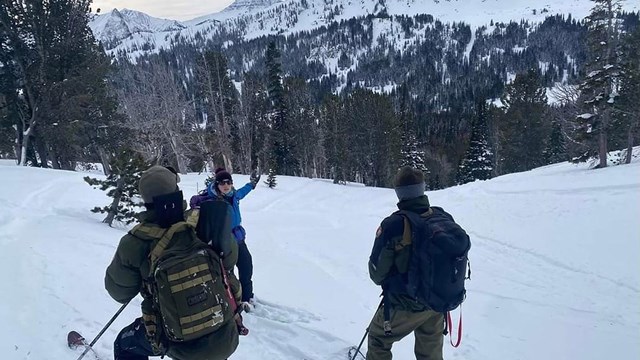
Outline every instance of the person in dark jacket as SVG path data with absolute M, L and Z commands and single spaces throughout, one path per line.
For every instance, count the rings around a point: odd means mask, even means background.
M 114 360 L 148 360 L 148 356 L 157 356 L 165 354 L 175 360 L 219 360 L 228 358 L 238 346 L 238 330 L 234 321 L 230 321 L 215 332 L 185 343 L 171 345 L 163 351 L 153 346 L 149 340 L 143 318 L 138 318 L 119 333 L 114 343 Z M 151 294 L 144 290 L 143 280 L 147 279 L 150 269 L 149 253 L 156 239 L 141 232 L 129 232 L 121 239 L 115 254 L 105 273 L 105 288 L 112 298 L 122 304 L 127 303 L 139 293 L 143 296 L 142 309 L 143 313 L 153 313 Z M 152 228 L 161 230 L 157 223 L 157 217 L 153 208 L 153 197 L 175 193 L 178 190 L 179 176 L 169 168 L 161 166 L 153 166 L 142 173 L 139 183 L 139 191 L 145 203 L 146 211 L 139 215 L 140 223 Z M 227 243 L 233 245 L 228 259 L 223 258 L 223 263 L 228 272 L 232 270 L 236 262 L 231 257 L 237 253 L 234 240 L 229 237 Z M 239 288 L 234 296 L 240 298 Z
M 431 310 L 407 294 L 405 279 L 409 266 L 412 248 L 410 244 L 411 231 L 407 220 L 399 214 L 393 214 L 383 220 L 378 229 L 369 262 L 369 273 L 373 282 L 383 288 L 383 306 L 378 309 L 369 326 L 367 360 L 392 360 L 391 348 L 393 344 L 411 333 L 415 334 L 415 355 L 417 360 L 442 360 L 444 315 Z M 424 175 L 418 170 L 408 167 L 402 167 L 394 179 L 394 188 L 399 201 L 397 205 L 400 210 L 407 210 L 421 215 L 431 211 L 428 197 L 424 194 L 425 188 Z
M 246 244 L 246 232 L 242 224 L 239 202 L 255 188 L 261 177 L 254 172 L 250 175 L 250 182 L 238 189 L 233 188 L 233 180 L 231 174 L 222 168 L 218 168 L 215 173 L 214 180 L 208 185 L 206 193 L 193 196 L 190 201 L 191 208 L 197 208 L 201 202 L 205 201 L 212 198 L 219 198 L 225 200 L 231 205 L 232 213 L 232 232 L 238 244 L 238 260 L 237 262 L 238 274 L 242 289 L 242 300 L 243 308 L 248 311 L 254 303 L 253 283 L 252 280 L 253 268 L 252 257 Z

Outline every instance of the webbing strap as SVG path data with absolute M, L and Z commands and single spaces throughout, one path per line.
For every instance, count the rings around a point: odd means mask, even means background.
M 199 214 L 200 210 L 198 209 L 192 209 L 188 214 L 186 221 L 186 223 L 194 227 L 194 229 L 197 225 L 199 217 Z
M 458 328 L 457 340 L 454 345 L 454 342 L 452 336 L 452 331 L 449 332 L 450 342 L 451 345 L 455 348 L 459 347 L 461 343 L 462 335 L 462 307 L 460 307 L 459 321 Z M 446 318 L 445 320 L 447 328 L 453 330 L 451 317 L 450 312 L 446 312 Z
M 419 215 L 422 217 L 425 218 L 430 216 L 433 215 L 433 210 L 430 206 L 429 210 Z
M 383 294 L 383 323 L 384 335 L 387 336 L 391 336 L 392 334 L 391 320 L 390 317 L 391 305 L 389 301 L 388 300 L 387 295 L 384 291 Z
M 182 317 L 180 319 L 180 324 L 182 325 L 190 323 L 201 320 L 204 318 L 208 317 L 217 313 L 221 313 L 222 311 L 222 307 L 221 305 L 217 305 L 212 307 L 211 307 L 201 312 L 190 316 Z
M 238 308 L 238 303 L 237 305 L 236 299 L 232 293 L 226 270 L 223 265 L 221 260 L 220 265 L 221 271 L 223 278 L 224 285 L 228 299 L 232 309 L 233 313 L 235 314 Z
M 409 219 L 409 215 L 405 214 L 406 211 L 401 211 L 399 215 L 403 215 L 404 221 L 404 225 L 402 238 L 400 242 L 395 245 L 395 250 L 398 251 L 412 244 L 412 234 L 411 223 Z M 431 208 L 425 212 L 419 215 L 421 216 L 419 217 L 426 218 L 430 216 L 433 215 L 433 211 Z
M 212 320 L 206 322 L 202 324 L 198 325 L 188 328 L 184 328 L 182 331 L 183 335 L 190 335 L 197 332 L 204 330 L 209 327 L 212 327 L 223 322 L 224 320 L 223 315 L 221 314 L 213 317 Z
M 199 265 L 193 266 L 185 270 L 181 271 L 177 273 L 173 273 L 168 275 L 168 280 L 171 281 L 175 281 L 185 277 L 195 274 L 199 272 L 204 271 L 209 269 L 209 266 L 206 264 L 201 264 Z
M 150 226 L 146 224 L 141 223 L 137 225 L 129 232 L 134 233 L 139 232 L 143 233 L 152 238 L 156 238 L 157 239 L 161 238 L 164 234 L 166 230 L 163 228 L 155 226 Z
M 411 226 L 410 222 L 408 218 L 403 216 L 404 224 L 404 226 L 402 238 L 400 242 L 395 246 L 395 251 L 399 251 L 405 247 L 410 246 L 412 243 L 412 233 Z
M 142 315 L 143 321 L 145 327 L 149 333 L 155 333 L 156 329 L 156 327 L 157 319 L 155 315 L 151 315 L 143 313 Z
M 208 274 L 206 275 L 205 275 L 189 281 L 171 286 L 171 292 L 174 293 L 185 290 L 204 283 L 213 279 L 211 275 L 212 274 Z
M 234 318 L 239 334 L 240 335 L 245 336 L 249 334 L 249 329 L 244 326 L 242 317 L 241 315 L 242 307 L 239 307 L 234 296 L 232 293 L 226 270 L 223 265 L 221 260 L 220 263 L 221 272 L 223 277 L 224 285 L 231 308 L 234 314 Z M 236 295 L 241 295 L 241 287 L 238 291 L 240 294 Z
M 173 225 L 167 230 L 163 234 L 158 242 L 150 253 L 150 259 L 151 265 L 150 269 L 154 269 L 157 261 L 173 237 L 173 235 L 177 232 L 183 231 L 185 229 L 189 226 L 186 222 L 182 221 L 177 223 Z

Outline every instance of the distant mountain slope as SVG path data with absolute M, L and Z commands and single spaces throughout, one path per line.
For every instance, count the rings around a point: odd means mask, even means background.
M 128 10 L 115 11 L 97 16 L 90 23 L 95 35 L 111 51 L 145 48 L 143 52 L 133 52 L 132 56 L 136 57 L 143 53 L 156 51 L 160 48 L 169 48 L 176 37 L 193 38 L 212 38 L 221 33 L 235 33 L 240 39 L 248 40 L 265 35 L 274 34 L 291 34 L 303 31 L 308 31 L 337 22 L 371 14 L 406 15 L 429 14 L 443 22 L 464 22 L 474 27 L 486 25 L 493 21 L 498 22 L 518 21 L 522 19 L 540 22 L 549 14 L 571 14 L 576 18 L 582 18 L 588 14 L 593 3 L 588 0 L 551 0 L 534 6 L 530 0 L 359 0 L 237 0 L 223 11 L 184 22 L 154 18 L 140 12 Z M 636 11 L 640 8 L 637 1 L 625 1 L 625 10 Z
M 138 11 L 125 9 L 120 10 L 114 9 L 108 14 L 95 16 L 90 25 L 96 37 L 103 40 L 112 39 L 125 39 L 137 33 L 158 33 L 174 31 L 178 31 L 186 28 L 186 26 L 178 21 L 174 20 L 160 19 L 152 17 L 144 13 Z

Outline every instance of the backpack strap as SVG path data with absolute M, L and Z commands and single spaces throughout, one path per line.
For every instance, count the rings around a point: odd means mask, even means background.
M 156 226 L 148 225 L 150 224 L 140 223 L 127 233 L 135 237 L 142 239 L 138 234 L 142 235 L 146 238 L 156 240 L 161 238 L 165 234 L 166 229 Z
M 191 210 L 190 210 L 185 221 L 188 224 L 194 228 L 196 228 L 199 218 L 200 213 L 200 209 L 199 208 L 195 208 Z
M 403 233 L 401 241 L 395 245 L 395 250 L 396 252 L 401 250 L 404 248 L 412 245 L 412 232 L 411 223 L 407 216 L 403 216 L 404 225 L 403 229 Z
M 164 230 L 162 235 L 159 240 L 153 248 L 149 254 L 151 266 L 150 267 L 150 271 L 154 271 L 153 270 L 157 261 L 164 251 L 173 237 L 175 233 L 183 231 L 190 228 L 190 226 L 187 222 L 184 221 L 173 224 L 168 230 Z M 160 230 L 164 229 L 158 228 Z
M 452 335 L 453 329 L 454 331 L 450 311 L 447 311 L 445 315 L 445 328 L 444 332 L 445 338 L 448 333 L 450 339 L 450 343 L 452 347 L 457 348 L 461 344 L 463 327 L 462 322 L 462 306 L 460 306 L 459 320 L 457 332 L 457 341 L 454 343 Z
M 418 221 L 418 216 L 423 219 L 431 216 L 434 214 L 434 210 L 430 207 L 429 210 L 419 215 L 413 212 L 406 210 L 400 210 L 395 213 L 401 215 L 404 220 L 404 228 L 402 238 L 400 242 L 395 246 L 395 251 L 398 251 L 408 246 L 411 246 L 413 242 L 413 238 L 412 223 L 419 224 L 423 223 L 423 221 Z
M 425 225 L 421 218 L 431 216 L 434 211 L 430 208 L 429 210 L 419 215 L 414 212 L 406 210 L 400 210 L 393 213 L 403 217 L 404 224 L 403 229 L 403 234 L 401 240 L 395 245 L 394 250 L 397 252 L 407 247 L 411 247 L 413 244 L 413 238 L 421 232 Z M 385 336 L 389 336 L 393 335 L 390 318 L 390 311 L 391 307 L 387 297 L 387 294 L 383 287 L 382 301 L 383 311 L 383 327 Z M 416 233 L 414 235 L 414 228 L 411 223 L 415 224 Z

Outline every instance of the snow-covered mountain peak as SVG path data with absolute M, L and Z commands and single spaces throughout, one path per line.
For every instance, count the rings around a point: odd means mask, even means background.
M 175 20 L 156 18 L 135 10 L 125 9 L 114 9 L 107 13 L 94 16 L 90 25 L 97 39 L 111 41 L 118 41 L 123 40 L 137 33 L 160 33 L 164 32 L 177 31 L 185 28 L 185 25 L 180 22 Z
M 382 18 L 401 16 L 413 16 L 427 14 L 444 23 L 463 22 L 470 25 L 472 29 L 488 25 L 493 22 L 504 22 L 525 20 L 540 24 L 548 15 L 563 14 L 578 19 L 584 18 L 593 6 L 590 0 L 552 0 L 545 2 L 525 0 L 330 0 L 237 0 L 221 12 L 207 15 L 183 22 L 154 18 L 134 10 L 120 10 L 96 17 L 90 25 L 98 39 L 109 43 L 108 50 L 130 52 L 132 59 L 144 53 L 170 47 L 173 40 L 178 37 L 189 39 L 210 39 L 221 33 L 232 34 L 245 41 L 274 34 L 287 35 L 317 29 L 334 23 L 371 15 Z M 623 0 L 623 8 L 627 11 L 638 11 L 640 6 L 637 1 Z
M 236 0 L 223 11 L 236 11 L 240 10 L 253 11 L 266 8 L 275 4 L 281 3 L 287 0 Z

